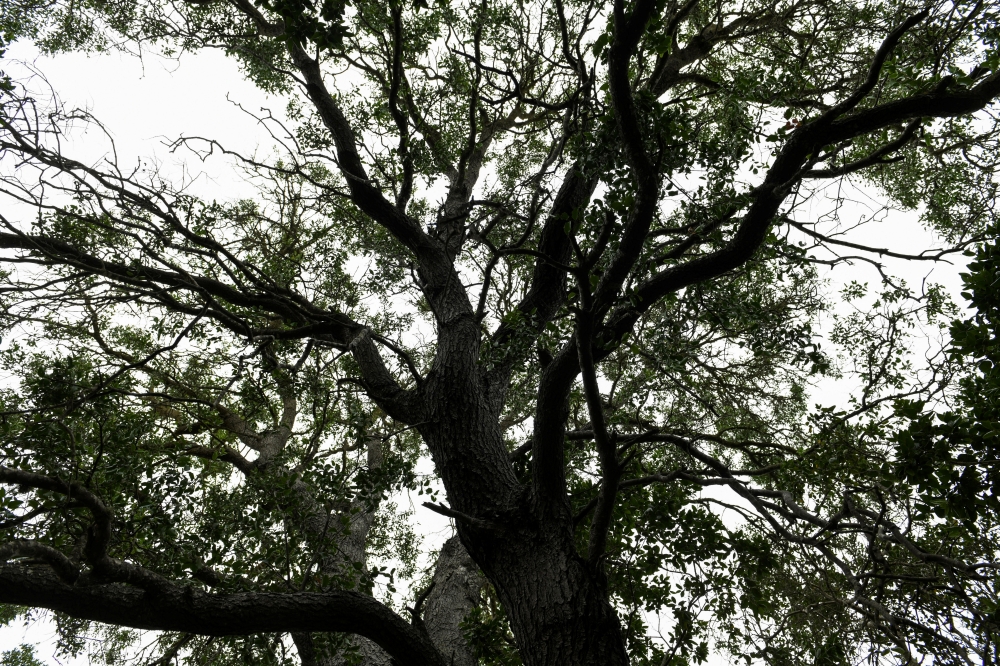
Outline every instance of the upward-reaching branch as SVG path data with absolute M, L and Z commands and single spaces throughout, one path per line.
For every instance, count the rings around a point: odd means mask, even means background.
M 826 115 L 804 124 L 792 132 L 772 163 L 762 184 L 753 191 L 751 201 L 732 238 L 722 248 L 668 268 L 638 285 L 631 303 L 618 305 L 608 317 L 603 340 L 618 341 L 631 330 L 640 315 L 665 296 L 689 285 L 708 280 L 734 269 L 749 260 L 764 240 L 784 200 L 802 178 L 810 173 L 804 167 L 809 159 L 816 157 L 823 146 L 838 144 L 892 125 L 920 118 L 948 118 L 972 113 L 985 107 L 1000 96 L 1000 73 L 994 72 L 971 89 L 954 88 L 947 79 L 931 91 L 888 102 L 864 109 L 835 120 Z
M 383 226 L 423 262 L 440 260 L 441 247 L 411 219 L 393 205 L 371 181 L 360 157 L 354 132 L 336 101 L 325 85 L 319 62 L 308 55 L 302 47 L 296 43 L 288 41 L 288 50 L 294 64 L 301 74 L 305 83 L 306 92 L 333 138 L 337 151 L 338 163 L 345 178 L 354 203 L 377 223 Z

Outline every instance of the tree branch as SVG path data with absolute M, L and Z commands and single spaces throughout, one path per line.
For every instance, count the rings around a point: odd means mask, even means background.
M 285 632 L 345 632 L 364 636 L 375 642 L 401 664 L 409 666 L 445 666 L 445 662 L 425 635 L 372 597 L 357 592 L 345 591 L 285 594 L 262 592 L 226 594 L 207 594 L 189 586 L 171 584 L 154 594 L 123 584 L 100 584 L 71 587 L 46 570 L 18 565 L 0 566 L 0 603 L 46 608 L 65 613 L 73 617 L 140 629 L 183 632 L 201 635 L 217 636 Z

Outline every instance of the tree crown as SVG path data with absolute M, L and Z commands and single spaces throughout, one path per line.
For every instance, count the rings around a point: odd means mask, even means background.
M 221 48 L 262 88 L 289 101 L 284 117 L 260 117 L 280 148 L 273 158 L 228 154 L 259 194 L 240 200 L 202 198 L 158 173 L 77 161 L 60 148 L 66 124 L 97 121 L 81 112 L 43 105 L 13 81 L 0 88 L 4 364 L 11 374 L 0 418 L 0 601 L 56 610 L 69 651 L 88 622 L 105 622 L 106 659 L 116 661 L 136 636 L 119 627 L 160 630 L 157 658 L 210 662 L 397 663 L 702 663 L 713 648 L 753 663 L 990 662 L 997 650 L 995 447 L 995 99 L 1000 93 L 997 11 L 990 3 L 671 2 L 403 2 L 17 0 L 0 7 L 0 31 L 52 51 L 157 49 L 167 55 Z M 889 261 L 939 261 L 979 247 L 966 282 L 978 314 L 964 321 L 941 287 L 911 288 L 891 275 Z M 890 210 L 907 210 L 943 244 L 920 253 L 866 244 L 842 225 L 875 224 Z M 429 494 L 425 509 L 451 518 L 457 530 L 421 581 L 417 569 L 420 540 L 399 500 L 405 490 Z M 909 346 L 919 328 L 946 331 L 952 319 L 952 348 L 918 364 Z M 818 269 L 854 265 L 877 269 L 876 286 L 850 281 L 836 299 Z M 815 391 L 835 379 L 854 386 L 847 404 L 829 405 Z M 176 149 L 225 150 L 209 139 L 179 139 Z M 873 213 L 850 203 L 855 193 L 878 202 Z

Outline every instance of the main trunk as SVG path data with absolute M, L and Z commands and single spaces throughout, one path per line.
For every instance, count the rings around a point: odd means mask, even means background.
M 485 502 L 479 493 L 467 493 L 471 484 L 466 480 L 450 485 L 448 472 L 442 472 L 453 508 L 479 520 L 473 522 L 459 518 L 456 523 L 463 544 L 495 588 L 505 609 L 521 656 L 525 666 L 625 666 L 628 662 L 618 616 L 608 601 L 597 572 L 591 570 L 575 550 L 570 517 L 567 510 L 565 521 L 545 522 L 537 518 L 527 488 L 506 495 L 514 501 L 504 506 Z M 453 451 L 475 446 L 463 437 L 462 447 L 451 446 Z
M 612 666 L 629 664 L 619 620 L 594 575 L 576 552 L 565 530 L 555 525 L 547 526 L 528 521 L 490 535 L 460 526 L 459 532 L 470 553 L 483 569 L 497 591 L 505 609 L 521 656 L 526 666 Z
M 629 663 L 619 622 L 595 571 L 591 571 L 577 552 L 573 541 L 573 522 L 568 506 L 554 512 L 538 510 L 532 490 L 519 480 L 510 461 L 499 420 L 503 392 L 491 391 L 479 366 L 479 323 L 469 317 L 458 317 L 452 324 L 441 327 L 436 365 L 423 389 L 427 410 L 424 422 L 418 426 L 444 484 L 451 510 L 459 512 L 456 522 L 462 543 L 496 589 L 507 614 L 524 666 L 623 666 Z

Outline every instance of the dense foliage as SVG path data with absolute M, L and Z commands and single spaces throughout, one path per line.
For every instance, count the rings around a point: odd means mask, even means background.
M 273 157 L 226 154 L 257 195 L 213 199 L 155 169 L 127 169 L 110 148 L 105 161 L 85 164 L 63 150 L 65 136 L 98 120 L 43 97 L 15 77 L 0 84 L 0 356 L 6 376 L 0 395 L 0 582 L 3 622 L 52 610 L 63 651 L 106 663 L 277 664 L 699 664 L 715 652 L 743 664 L 999 663 L 997 591 L 1000 267 L 996 238 L 1000 15 L 989 2 L 619 0 L 611 5 L 585 0 L 487 2 L 327 0 L 8 0 L 0 5 L 0 44 L 29 39 L 47 53 L 118 50 L 167 57 L 219 48 L 259 87 L 288 101 L 285 113 L 259 118 L 279 146 Z M 971 319 L 936 285 L 911 286 L 893 275 L 893 266 L 958 258 L 975 253 L 965 278 Z M 432 511 L 452 519 L 457 534 L 442 544 L 419 532 L 419 515 Z M 208 138 L 179 140 L 174 148 L 199 157 L 219 147 Z M 30 648 L 5 653 L 4 664 L 35 664 Z M 893 245 L 908 236 L 933 238 L 923 252 Z M 892 226 L 886 243 L 868 245 L 865 231 Z

